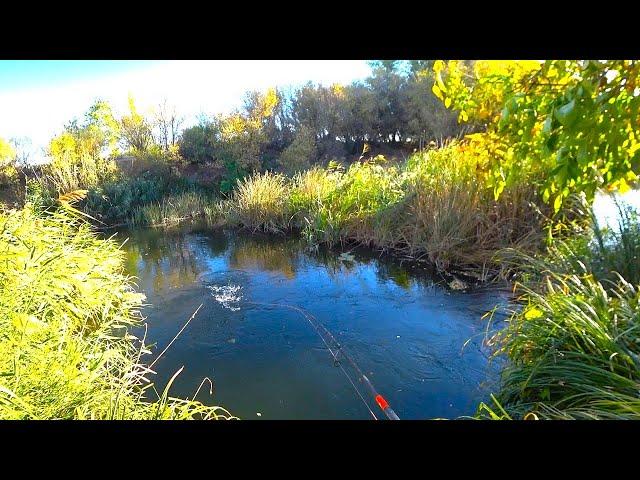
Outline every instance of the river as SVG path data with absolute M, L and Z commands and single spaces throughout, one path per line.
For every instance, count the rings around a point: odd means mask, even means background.
M 491 351 L 483 343 L 488 325 L 496 329 L 501 323 L 499 314 L 491 325 L 481 316 L 497 304 L 505 305 L 508 295 L 494 291 L 452 292 L 438 276 L 364 249 L 337 251 L 309 250 L 302 241 L 291 238 L 252 236 L 231 231 L 213 231 L 190 226 L 176 229 L 143 229 L 118 232 L 116 238 L 124 243 L 127 273 L 136 277 L 139 290 L 146 294 L 148 305 L 142 310 L 148 324 L 147 343 L 155 344 L 153 359 L 174 337 L 201 304 L 200 310 L 154 367 L 153 380 L 160 391 L 178 368 L 185 367 L 171 388 L 171 396 L 192 397 L 205 377 L 213 381 L 213 396 L 206 383 L 196 398 L 210 405 L 221 405 L 242 419 L 364 419 L 385 417 L 344 359 L 345 371 L 338 368 L 318 333 L 300 312 L 288 307 L 301 308 L 326 327 L 402 419 L 453 418 L 473 414 L 479 402 L 484 401 L 496 388 L 501 360 L 489 360 Z

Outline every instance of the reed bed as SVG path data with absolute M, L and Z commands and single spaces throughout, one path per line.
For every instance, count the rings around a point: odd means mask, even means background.
M 161 226 L 176 224 L 182 221 L 200 217 L 204 217 L 213 222 L 218 214 L 216 208 L 216 204 L 212 202 L 210 198 L 202 193 L 194 191 L 187 191 L 187 192 L 175 194 L 164 198 L 157 202 L 150 203 L 136 207 L 129 219 L 129 223 L 134 226 Z

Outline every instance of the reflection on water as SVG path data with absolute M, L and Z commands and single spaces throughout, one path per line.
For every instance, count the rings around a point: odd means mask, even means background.
M 299 239 L 240 235 L 233 232 L 211 232 L 193 227 L 189 229 L 120 231 L 118 239 L 130 238 L 125 244 L 127 273 L 137 277 L 139 288 L 147 294 L 148 307 L 144 310 L 149 326 L 147 341 L 158 345 L 157 352 L 168 344 L 201 303 L 200 312 L 157 364 L 156 383 L 162 386 L 181 366 L 186 367 L 172 387 L 172 395 L 192 396 L 205 376 L 213 380 L 214 398 L 202 392 L 197 397 L 208 404 L 222 404 L 241 418 L 330 418 L 365 419 L 371 416 L 343 374 L 335 367 L 319 336 L 297 311 L 272 305 L 281 304 L 302 308 L 318 319 L 340 342 L 402 418 L 447 418 L 472 414 L 480 401 L 486 400 L 498 377 L 499 363 L 488 361 L 489 352 L 482 342 L 487 323 L 479 318 L 504 298 L 495 293 L 479 292 L 468 294 L 446 291 L 435 278 L 364 249 L 352 249 L 341 254 L 327 250 L 309 251 Z
M 287 279 L 293 279 L 295 275 L 295 266 L 300 248 L 299 241 L 285 240 L 275 245 L 271 242 L 248 238 L 243 238 L 236 241 L 230 252 L 229 259 L 230 266 L 237 269 L 252 270 L 264 270 L 282 273 Z

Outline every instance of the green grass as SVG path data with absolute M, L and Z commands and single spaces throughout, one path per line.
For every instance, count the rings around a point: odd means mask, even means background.
M 521 302 L 523 306 L 513 314 L 507 327 L 491 340 L 497 345 L 497 353 L 506 355 L 510 362 L 503 374 L 501 388 L 494 401 L 494 406 L 482 405 L 479 412 L 480 417 L 503 418 L 583 419 L 640 419 L 640 295 L 638 278 L 637 247 L 640 241 L 640 231 L 637 215 L 629 213 L 622 217 L 617 231 L 604 231 L 595 225 L 564 240 L 557 240 L 544 257 L 534 258 L 520 255 L 518 262 L 527 271 L 523 281 Z
M 22 211 L 0 211 L 0 419 L 132 419 L 173 418 L 227 418 L 232 416 L 224 409 L 169 397 L 167 388 L 158 392 L 148 378 L 153 373 L 142 359 L 149 353 L 141 340 L 134 337 L 130 331 L 143 321 L 139 311 L 145 296 L 134 291 L 131 279 L 123 274 L 123 253 L 113 241 L 98 239 L 87 224 L 72 218 L 67 211 L 60 210 L 47 214 L 39 214 L 28 204 Z
M 315 168 L 289 178 L 269 173 L 252 175 L 239 183 L 222 214 L 227 224 L 258 230 L 274 232 L 297 230 L 311 243 L 334 244 L 352 242 L 398 253 L 405 257 L 429 262 L 442 271 L 453 269 L 486 272 L 498 268 L 494 258 L 496 252 L 509 246 L 534 251 L 542 246 L 544 215 L 531 205 L 539 204 L 534 183 L 524 181 L 510 185 L 496 202 L 484 177 L 478 174 L 482 160 L 465 152 L 456 142 L 442 148 L 415 154 L 403 165 L 390 165 L 382 159 L 363 163 L 357 162 L 345 170 L 333 165 L 328 169 Z
M 266 172 L 255 174 L 238 182 L 232 193 L 231 199 L 228 203 L 227 216 L 227 222 L 255 231 L 261 231 L 275 233 L 280 233 L 289 228 L 290 215 L 289 206 L 290 187 L 285 176 Z

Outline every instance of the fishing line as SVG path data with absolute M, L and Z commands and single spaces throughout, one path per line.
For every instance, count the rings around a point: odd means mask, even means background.
M 193 319 L 201 308 L 203 306 L 202 302 L 199 306 L 188 320 L 183 326 L 180 330 L 163 350 L 149 366 L 148 368 L 151 369 L 155 364 L 169 348 L 180 335 L 188 325 Z
M 352 367 L 361 383 L 365 384 L 371 396 L 389 419 L 398 420 L 399 418 L 382 395 L 376 389 L 354 360 L 342 347 L 333 334 L 320 323 L 315 316 L 303 309 L 294 305 L 274 303 L 246 301 L 244 304 L 265 307 L 286 308 L 298 312 L 309 322 L 333 357 L 335 367 L 339 366 L 374 419 L 378 419 L 354 381 L 344 368 L 338 357 L 340 353 Z M 241 287 L 230 285 L 225 286 L 210 285 L 206 286 L 212 293 L 216 301 L 224 307 L 234 311 L 241 309 L 235 305 L 243 298 L 239 293 Z
M 344 368 L 338 357 L 339 352 L 346 359 L 356 372 L 361 382 L 365 384 L 376 403 L 389 419 L 394 420 L 399 420 L 399 418 L 382 395 L 380 395 L 372 383 L 348 353 L 344 350 L 342 346 L 328 330 L 310 313 L 303 309 L 293 305 L 273 303 L 252 302 L 248 301 L 246 304 L 261 306 L 281 308 L 286 308 L 299 312 L 310 323 L 325 345 L 331 354 L 334 360 L 334 365 L 339 366 L 370 413 L 374 419 L 378 419 L 351 377 Z M 329 344 L 331 341 L 336 347 L 334 351 Z

